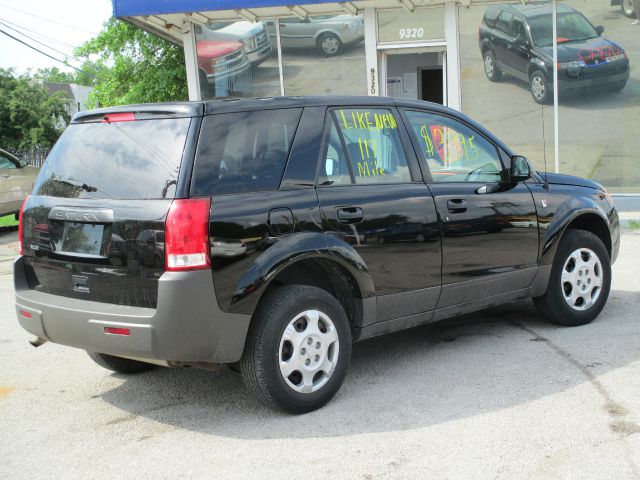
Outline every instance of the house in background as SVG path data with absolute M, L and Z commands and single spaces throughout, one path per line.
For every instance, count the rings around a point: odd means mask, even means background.
M 64 101 L 67 114 L 67 123 L 72 118 L 75 113 L 88 109 L 87 104 L 88 97 L 93 88 L 93 87 L 67 83 L 62 83 L 46 82 L 41 82 L 51 96 L 59 93 Z M 62 128 L 66 127 L 66 123 L 58 126 Z

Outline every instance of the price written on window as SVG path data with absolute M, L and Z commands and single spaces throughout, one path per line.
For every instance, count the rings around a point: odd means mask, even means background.
M 400 39 L 404 40 L 419 39 L 423 38 L 425 33 L 424 28 L 421 27 L 417 28 L 403 28 L 399 29 L 399 35 Z
M 434 125 L 427 126 L 423 124 L 420 129 L 420 135 L 425 143 L 425 148 L 428 159 L 436 159 L 436 154 L 441 159 L 441 163 L 446 166 L 450 166 L 456 162 L 475 161 L 479 156 L 480 152 L 478 147 L 475 143 L 475 136 L 468 137 L 450 128 Z

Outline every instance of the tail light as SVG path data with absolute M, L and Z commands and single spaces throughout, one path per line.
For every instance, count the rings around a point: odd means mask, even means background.
M 24 225 L 23 227 L 24 219 L 24 211 L 25 205 L 30 197 L 28 195 L 23 203 L 19 212 L 19 225 L 18 229 L 19 245 L 19 255 L 24 255 Z
M 211 267 L 208 229 L 211 201 L 207 198 L 198 198 L 196 199 L 175 199 L 171 205 L 165 223 L 165 258 L 167 271 L 178 271 L 204 269 Z

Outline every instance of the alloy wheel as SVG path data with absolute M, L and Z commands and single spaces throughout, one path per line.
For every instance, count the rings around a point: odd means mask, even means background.
M 493 59 L 490 54 L 486 54 L 484 62 L 485 72 L 488 77 L 491 78 L 493 77 L 495 69 L 494 66 Z
M 531 85 L 532 93 L 536 99 L 540 99 L 544 98 L 545 94 L 545 90 L 546 88 L 544 80 L 539 76 L 535 76 L 532 78 Z
M 340 44 L 338 39 L 332 36 L 329 36 L 322 39 L 321 43 L 321 47 L 324 52 L 328 55 L 333 55 L 339 50 Z

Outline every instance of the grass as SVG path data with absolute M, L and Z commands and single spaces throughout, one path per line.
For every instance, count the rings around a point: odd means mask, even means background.
M 635 229 L 640 229 L 640 222 L 636 220 L 629 220 L 627 224 L 627 228 L 637 230 Z
M 8 227 L 17 226 L 18 222 L 13 214 L 2 217 L 0 217 L 0 227 Z

